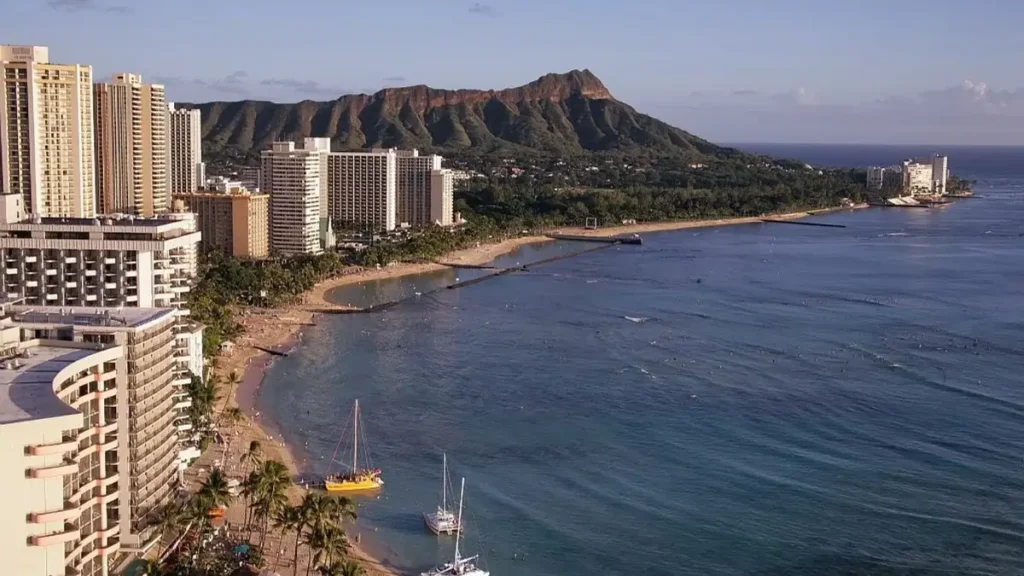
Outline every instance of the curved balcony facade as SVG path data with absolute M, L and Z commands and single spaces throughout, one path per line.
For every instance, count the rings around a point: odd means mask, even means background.
M 123 355 L 123 347 L 31 340 L 19 343 L 18 368 L 0 371 L 0 388 L 7 393 L 0 395 L 0 427 L 6 440 L 0 447 L 0 485 L 6 493 L 17 493 L 20 497 L 4 504 L 0 524 L 9 526 L 4 533 L 27 532 L 29 537 L 11 553 L 4 554 L 5 573 L 18 574 L 47 574 L 55 562 L 62 561 L 69 572 L 89 576 L 107 576 L 106 559 L 100 551 L 119 547 L 119 524 L 107 518 L 107 508 L 119 500 L 119 492 L 105 493 L 105 486 L 118 482 L 117 469 L 93 464 L 107 462 L 107 452 L 118 452 L 117 422 L 107 422 L 105 403 L 116 402 L 117 382 L 116 363 Z M 12 466 L 16 458 L 23 463 L 20 467 Z M 0 320 L 0 334 L 4 334 L 4 323 Z

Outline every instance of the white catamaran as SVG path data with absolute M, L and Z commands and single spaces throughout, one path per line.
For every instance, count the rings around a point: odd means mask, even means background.
M 467 558 L 461 558 L 459 549 L 462 531 L 456 531 L 455 550 L 453 562 L 448 563 L 421 574 L 421 576 L 491 576 L 489 572 L 478 567 L 474 561 L 479 557 L 475 556 Z M 462 517 L 465 483 L 465 479 L 462 477 L 459 504 L 459 511 L 457 520 L 460 526 L 462 525 Z
M 447 507 L 448 485 L 448 476 L 446 454 L 444 454 L 443 459 L 442 492 L 442 502 L 435 512 L 431 513 L 424 513 L 424 520 L 427 527 L 434 533 L 438 535 L 444 534 L 449 535 L 460 530 L 461 524 L 459 520 L 453 512 Z

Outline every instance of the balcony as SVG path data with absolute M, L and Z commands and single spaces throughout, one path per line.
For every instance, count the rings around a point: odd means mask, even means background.
M 26 255 L 23 259 L 25 263 L 36 263 L 39 259 L 35 256 Z
M 86 277 L 92 277 L 97 275 L 97 271 L 92 269 L 88 269 L 84 271 Z
M 29 514 L 28 523 L 42 524 L 68 520 L 78 518 L 81 513 L 81 507 L 72 500 L 65 500 L 63 509 L 46 512 Z
M 92 480 L 80 486 L 78 490 L 70 497 L 70 501 L 84 503 L 96 500 L 98 498 L 102 498 L 104 502 L 112 502 L 117 496 L 117 492 L 96 497 L 90 497 L 84 502 L 82 500 L 86 495 L 90 495 L 94 490 L 108 487 L 119 482 L 119 474 L 116 472 L 111 473 L 110 467 L 104 470 L 107 475 L 104 477 Z
M 107 289 L 115 289 L 118 287 L 117 286 L 116 282 L 105 282 L 104 284 L 104 288 Z
M 49 301 L 54 301 L 58 299 L 58 294 L 48 293 L 46 296 L 46 300 Z
M 58 271 L 55 269 L 46 269 L 45 271 L 45 275 L 48 276 L 56 276 Z
M 37 287 L 39 286 L 38 281 L 33 280 L 29 280 L 25 282 L 25 286 L 30 288 Z
M 26 471 L 29 478 L 47 478 L 58 477 L 78 472 L 78 464 L 72 459 L 66 459 L 60 464 L 55 466 L 39 468 L 28 468 Z
M 108 257 L 103 259 L 103 262 L 105 265 L 114 264 L 116 263 L 116 258 L 115 258 Z
M 107 545 L 105 546 L 98 547 L 99 555 L 104 557 L 109 556 L 116 553 L 120 550 L 120 543 L 119 539 L 113 539 L 107 541 Z
M 63 531 L 58 532 L 45 535 L 30 536 L 30 544 L 33 546 L 47 547 L 73 541 L 80 538 L 80 530 L 76 524 L 66 523 Z
M 97 295 L 93 294 L 87 294 L 84 299 L 88 302 L 94 302 L 98 299 Z
M 70 289 L 74 289 L 78 287 L 78 283 L 73 281 L 68 281 L 65 283 L 65 287 Z
M 60 454 L 76 450 L 78 446 L 78 439 L 75 437 L 69 437 L 60 443 L 29 446 L 27 450 L 28 455 L 38 456 Z
M 6 274 L 13 275 L 11 274 L 16 274 L 18 273 L 18 269 L 16 268 L 6 268 Z
M 66 256 L 68 257 L 65 257 L 65 263 L 69 264 L 73 264 L 77 263 L 77 257 L 70 256 Z

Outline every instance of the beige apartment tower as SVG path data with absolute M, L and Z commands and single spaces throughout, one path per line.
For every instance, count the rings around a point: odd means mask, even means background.
M 269 195 L 269 210 L 270 248 L 273 253 L 283 255 L 306 254 L 317 254 L 322 252 L 320 237 L 321 193 L 321 152 L 297 149 L 293 142 L 274 142 L 271 150 L 262 151 L 261 158 L 263 191 Z
M 172 102 L 168 106 L 169 119 L 168 124 L 168 169 L 170 190 L 171 194 L 191 193 L 200 189 L 205 182 L 205 166 L 203 162 L 201 140 L 201 115 L 199 110 L 191 109 L 176 109 Z
M 431 182 L 429 198 L 429 223 L 446 227 L 454 224 L 454 172 L 449 169 L 437 169 L 431 171 Z
M 51 64 L 46 47 L 0 45 L 0 147 L 0 194 L 20 194 L 31 214 L 45 216 L 90 217 L 95 214 L 96 204 L 95 192 L 93 96 L 92 70 L 90 66 Z
M 201 245 L 205 251 L 217 251 L 232 255 L 238 258 L 253 259 L 266 258 L 269 254 L 269 212 L 270 196 L 266 194 L 253 194 L 241 186 L 235 185 L 223 192 L 205 191 L 189 194 L 174 195 L 174 200 L 182 202 L 188 211 L 196 214 L 202 238 Z
M 168 111 L 163 85 L 143 84 L 140 74 L 115 74 L 111 83 L 94 84 L 95 108 L 96 172 L 98 211 L 103 214 L 133 214 L 149 217 L 168 210 Z
M 432 171 L 441 170 L 443 158 L 437 155 L 419 155 L 418 150 L 397 151 L 397 173 L 396 182 L 397 216 L 399 223 L 414 226 L 424 226 L 432 223 L 431 213 L 432 189 Z

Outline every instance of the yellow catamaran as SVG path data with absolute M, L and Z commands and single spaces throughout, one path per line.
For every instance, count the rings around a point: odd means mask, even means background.
M 333 474 L 326 477 L 324 481 L 324 487 L 327 492 L 350 492 L 369 491 L 379 489 L 384 483 L 381 477 L 381 470 L 377 468 L 360 468 L 358 463 L 359 453 L 359 403 L 357 399 L 354 405 L 353 428 L 352 464 L 349 472 L 345 474 Z M 337 454 L 337 447 L 332 458 L 332 465 Z

